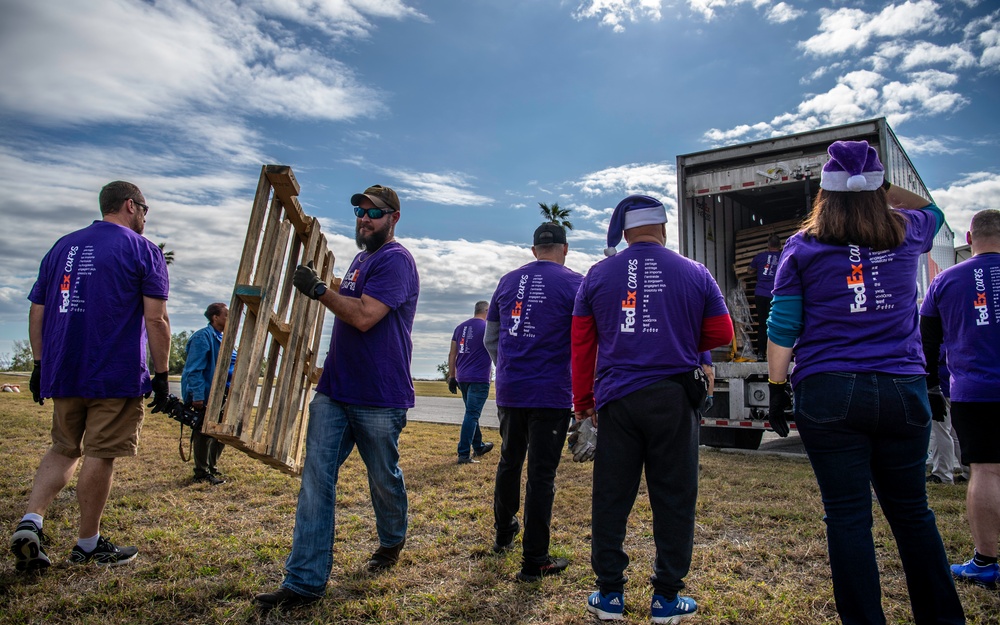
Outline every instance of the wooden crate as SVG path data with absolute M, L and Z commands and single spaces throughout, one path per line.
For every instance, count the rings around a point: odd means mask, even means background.
M 767 249 L 767 240 L 772 233 L 776 234 L 781 240 L 782 244 L 800 228 L 802 219 L 792 219 L 744 229 L 737 231 L 734 269 L 743 286 L 752 317 L 756 320 L 757 316 L 754 295 L 754 290 L 757 282 L 756 273 L 747 274 L 747 268 L 755 255 Z M 756 352 L 757 327 L 755 323 L 744 328 L 752 349 Z M 742 352 L 745 345 L 739 344 L 736 349 Z
M 316 218 L 305 215 L 297 198 L 300 188 L 290 167 L 281 165 L 264 165 L 262 169 L 251 213 L 245 243 L 231 300 L 229 316 L 213 380 L 202 431 L 286 473 L 297 476 L 301 473 L 308 419 L 308 398 L 322 371 L 317 360 L 326 308 L 297 291 L 291 281 L 296 265 L 312 260 L 320 276 L 329 284 L 335 262 Z M 228 397 L 223 407 L 224 390 L 232 352 L 238 341 L 239 345 Z

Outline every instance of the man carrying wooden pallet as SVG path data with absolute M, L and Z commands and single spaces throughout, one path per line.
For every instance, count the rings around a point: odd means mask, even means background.
M 412 349 L 411 333 L 419 290 L 419 277 L 411 254 L 394 239 L 394 229 L 401 216 L 398 195 L 388 187 L 376 185 L 350 198 L 356 218 L 356 243 L 362 251 L 355 257 L 337 291 L 329 290 L 311 265 L 298 265 L 293 277 L 294 286 L 312 299 L 316 299 L 336 315 L 329 351 L 310 407 L 305 456 L 291 552 L 285 564 L 286 575 L 280 589 L 255 597 L 259 609 L 287 608 L 314 603 L 323 597 L 332 566 L 337 484 L 340 467 L 356 445 L 366 465 L 380 545 L 365 566 L 374 574 L 394 566 L 406 540 L 408 499 L 399 463 L 398 442 L 408 409 L 415 404 L 410 368 Z

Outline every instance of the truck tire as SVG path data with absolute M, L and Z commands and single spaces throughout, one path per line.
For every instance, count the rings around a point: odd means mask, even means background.
M 700 444 L 716 448 L 732 448 L 750 450 L 755 450 L 759 448 L 764 430 L 744 428 L 734 428 L 701 426 L 700 431 Z

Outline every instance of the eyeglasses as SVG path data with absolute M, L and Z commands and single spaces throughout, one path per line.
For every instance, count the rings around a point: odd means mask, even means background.
M 353 207 L 355 215 L 359 218 L 363 218 L 366 214 L 370 219 L 374 220 L 382 218 L 386 214 L 396 212 L 394 209 L 370 208 L 367 209 L 359 207 Z
M 149 206 L 145 204 L 134 199 L 130 200 L 135 204 L 141 208 L 142 208 L 144 216 L 148 215 Z

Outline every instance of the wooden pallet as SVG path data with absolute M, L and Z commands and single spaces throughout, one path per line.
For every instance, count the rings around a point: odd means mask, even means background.
M 778 235 L 782 244 L 801 227 L 802 219 L 792 219 L 740 230 L 736 234 L 734 271 L 742 281 L 750 311 L 756 320 L 757 316 L 754 295 L 754 290 L 757 282 L 756 273 L 748 274 L 747 269 L 754 256 L 759 252 L 766 251 L 768 238 L 773 233 Z M 755 352 L 757 332 L 756 324 L 744 328 Z M 742 350 L 743 345 L 738 345 L 738 349 Z
M 326 308 L 297 291 L 291 281 L 296 265 L 312 260 L 320 276 L 329 284 L 335 262 L 316 218 L 305 215 L 297 198 L 300 188 L 290 167 L 281 165 L 264 165 L 261 172 L 231 301 L 229 314 L 205 415 L 219 415 L 217 419 L 206 418 L 202 431 L 292 476 L 301 474 L 308 420 L 308 400 L 312 386 L 317 382 L 322 371 L 317 360 Z M 222 402 L 231 355 L 239 339 L 239 346 L 228 397 L 223 407 Z

